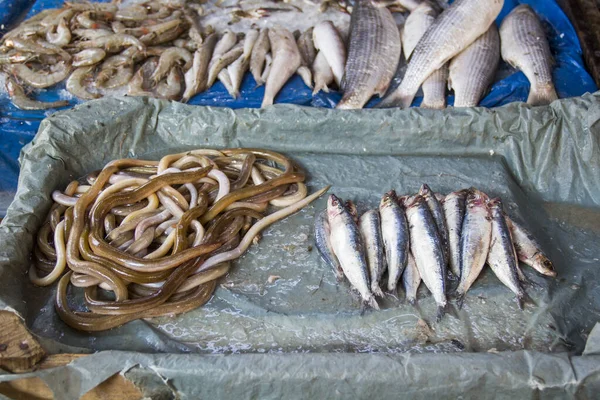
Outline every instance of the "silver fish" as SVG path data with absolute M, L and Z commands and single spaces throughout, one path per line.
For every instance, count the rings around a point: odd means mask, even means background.
M 327 213 L 331 233 L 330 238 L 332 248 L 340 263 L 346 277 L 350 283 L 360 294 L 363 300 L 375 309 L 380 309 L 369 287 L 368 267 L 363 252 L 363 246 L 359 230 L 352 217 L 339 199 L 334 195 L 330 195 L 328 200 Z
M 419 273 L 424 283 L 432 294 L 438 307 L 437 314 L 437 321 L 441 320 L 445 312 L 445 308 L 447 303 L 446 293 L 445 272 L 445 266 L 442 246 L 435 223 L 425 199 L 419 194 L 407 200 L 407 206 L 406 211 L 410 232 L 410 248 L 416 264 Z
M 513 241 L 519 261 L 533 268 L 538 272 L 546 276 L 555 277 L 557 274 L 552 263 L 544 253 L 532 234 L 524 228 L 506 216 L 506 221 L 511 231 Z
M 324 210 L 315 217 L 315 224 L 314 228 L 315 232 L 315 242 L 317 249 L 325 263 L 333 269 L 336 275 L 337 280 L 339 281 L 343 280 L 344 274 L 339 262 L 331 247 L 330 236 L 330 229 L 326 210 Z
M 384 195 L 380 203 L 379 210 L 381 222 L 381 229 L 388 268 L 388 279 L 387 290 L 392 294 L 396 292 L 398 282 L 406 266 L 410 247 L 410 239 L 407 218 L 403 206 L 399 204 L 395 191 L 392 190 Z
M 327 93 L 329 92 L 328 86 L 333 83 L 334 79 L 333 73 L 323 53 L 319 51 L 316 56 L 312 66 L 314 81 L 313 95 L 317 93 L 322 90 Z
M 217 42 L 217 35 L 213 33 L 204 39 L 203 43 L 198 50 L 196 50 L 194 54 L 192 66 L 185 74 L 185 89 L 182 100 L 183 102 L 187 102 L 196 94 L 202 92 L 207 89 L 208 67 L 214 49 Z
M 381 231 L 379 214 L 377 210 L 369 210 L 362 215 L 359 220 L 359 229 L 362 237 L 363 243 L 366 253 L 366 258 L 369 269 L 369 273 L 371 286 L 371 290 L 375 296 L 383 297 L 383 293 L 380 287 L 381 278 L 385 269 L 384 256 L 384 246 Z
M 500 198 L 491 199 L 489 204 L 492 221 L 491 243 L 487 258 L 487 262 L 499 280 L 513 292 L 517 297 L 519 307 L 523 309 L 523 301 L 525 294 L 520 284 L 517 269 L 518 262 L 510 230 L 506 222 Z
M 336 84 L 340 87 L 344 73 L 344 69 L 346 62 L 346 47 L 337 29 L 331 21 L 322 21 L 317 23 L 313 29 L 313 41 L 315 48 L 322 52 L 332 70 Z
M 509 64 L 523 72 L 531 84 L 527 103 L 533 105 L 546 105 L 558 98 L 552 79 L 552 65 L 553 61 L 549 45 L 539 19 L 533 10 L 527 5 L 521 5 L 514 8 L 504 19 L 500 27 L 501 49 L 502 58 Z
M 504 0 L 456 0 L 445 9 L 420 39 L 412 55 L 405 75 L 399 87 L 382 101 L 379 106 L 386 107 L 397 105 L 403 108 L 409 107 L 416 93 L 421 85 L 432 73 L 440 68 L 448 61 L 467 47 L 488 29 L 503 7 Z
M 270 43 L 268 33 L 268 28 L 262 28 L 260 31 L 252 52 L 250 63 L 250 70 L 256 82 L 257 86 L 261 86 L 265 81 L 261 77 L 264 70 L 265 62 L 267 53 L 270 51 Z
M 466 206 L 466 202 L 467 190 L 462 190 L 450 193 L 443 199 L 443 208 L 448 230 L 448 244 L 450 256 L 449 261 L 450 269 L 456 278 L 460 278 L 460 240 L 463 222 Z
M 294 38 L 293 34 L 284 28 L 278 27 L 273 27 L 269 29 L 269 37 L 273 59 L 270 73 L 267 79 L 264 97 L 261 107 L 265 107 L 274 103 L 274 98 L 288 80 L 297 70 L 301 63 L 301 58 L 298 47 Z
M 437 228 L 442 246 L 445 263 L 447 266 L 449 259 L 449 250 L 448 229 L 442 205 L 434 193 L 427 184 L 423 184 L 419 191 L 419 195 L 421 195 L 426 202 L 429 208 Z
M 455 97 L 454 102 L 454 107 L 474 107 L 478 105 L 493 81 L 500 57 L 500 39 L 496 25 L 492 24 L 488 30 L 464 50 L 450 61 L 449 72 L 448 86 L 454 90 Z
M 459 284 L 456 292 L 458 300 L 458 306 L 461 308 L 466 293 L 477 278 L 481 272 L 485 264 L 491 241 L 491 235 L 492 227 L 489 209 L 487 205 L 488 198 L 486 194 L 475 189 L 471 189 L 466 199 L 466 209 L 461 233 L 460 248 L 460 265 L 461 275 Z
M 336 109 L 361 109 L 375 93 L 382 97 L 386 92 L 396 71 L 400 57 L 401 47 L 399 32 L 393 17 L 388 9 L 375 6 L 370 0 L 358 0 L 352 12 L 350 30 L 348 57 L 345 68 L 345 72 L 341 85 L 344 94 Z
M 412 253 L 409 253 L 407 265 L 404 272 L 402 276 L 402 281 L 403 287 L 405 291 L 407 300 L 411 305 L 415 305 L 417 301 L 417 292 L 421 282 L 421 278 Z

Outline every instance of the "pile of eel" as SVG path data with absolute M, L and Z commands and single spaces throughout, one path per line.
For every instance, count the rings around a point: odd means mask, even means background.
M 296 212 L 323 194 L 327 187 L 307 196 L 304 173 L 293 161 L 275 152 L 258 149 L 198 149 L 183 153 L 166 155 L 159 161 L 124 159 L 112 161 L 101 170 L 69 184 L 63 192 L 57 190 L 52 193 L 53 203 L 46 221 L 38 232 L 29 279 L 37 286 L 47 286 L 58 281 L 55 305 L 60 318 L 71 327 L 85 331 L 106 330 L 136 319 L 178 314 L 197 308 L 209 300 L 215 288 L 216 280 L 227 273 L 233 260 L 240 257 L 266 227 Z M 69 285 L 84 289 L 84 311 L 74 311 L 66 299 Z

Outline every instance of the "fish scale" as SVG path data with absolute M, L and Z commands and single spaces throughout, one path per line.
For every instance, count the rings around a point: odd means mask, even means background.
M 528 79 L 531 85 L 527 103 L 534 105 L 548 104 L 558 98 L 552 79 L 552 57 L 549 45 L 544 33 L 542 25 L 534 11 L 528 5 L 520 5 L 514 9 L 504 20 L 500 28 L 501 48 L 502 58 L 512 66 L 522 71 Z
M 486 33 L 482 35 L 468 47 L 451 60 L 449 70 L 450 75 L 449 80 L 449 84 L 454 90 L 455 94 L 454 107 L 472 107 L 477 106 L 492 82 L 495 74 L 500 57 L 500 38 L 496 25 L 492 24 Z
M 341 85 L 344 95 L 337 108 L 344 109 L 362 108 L 374 93 L 382 95 L 387 89 L 395 72 L 400 57 L 401 47 L 399 33 L 394 20 L 389 10 L 377 7 L 367 0 L 359 0 L 356 4 L 351 17 L 350 32 L 350 43 L 344 77 Z M 377 63 L 372 62 L 377 59 Z
M 503 0 L 457 0 L 450 5 L 436 20 L 423 36 L 412 54 L 405 76 L 398 88 L 380 103 L 381 108 L 397 105 L 404 108 L 409 107 L 417 91 L 425 79 L 446 62 L 465 48 L 488 29 L 501 10 L 504 2 Z

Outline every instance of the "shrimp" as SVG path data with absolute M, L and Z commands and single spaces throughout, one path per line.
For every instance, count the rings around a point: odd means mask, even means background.
M 108 29 L 108 25 L 104 22 L 99 22 L 95 19 L 102 19 L 106 21 L 111 21 L 114 17 L 112 13 L 106 12 L 88 11 L 79 13 L 76 17 L 76 20 L 79 25 L 85 28 L 92 29 Z
M 58 25 L 62 19 L 66 22 L 69 21 L 72 17 L 75 11 L 71 9 L 60 9 L 55 13 L 51 14 L 44 18 L 40 23 L 43 26 L 47 28 Z
M 81 3 L 65 2 L 65 6 L 79 12 L 86 11 L 98 11 L 98 12 L 102 11 L 114 14 L 118 9 L 117 5 L 113 3 L 93 3 L 89 2 Z
M 183 68 L 186 70 L 191 66 L 193 59 L 192 54 L 188 51 L 182 48 L 173 47 L 164 51 L 161 55 L 159 61 L 158 66 L 152 75 L 151 80 L 156 83 L 162 79 L 171 69 L 175 65 L 173 64 L 184 62 L 185 64 Z
M 101 61 L 106 57 L 106 53 L 103 49 L 97 48 L 86 49 L 81 51 L 77 53 L 73 56 L 73 66 L 76 67 L 88 66 L 93 65 Z
M 180 36 L 185 30 L 184 26 L 180 24 L 176 27 L 170 30 L 161 33 L 151 32 L 140 37 L 141 42 L 147 45 L 157 45 L 168 42 L 174 40 Z
M 71 59 L 70 55 L 60 47 L 46 42 L 41 40 L 36 42 L 32 40 L 26 39 L 14 38 L 9 39 L 5 40 L 4 45 L 10 48 L 17 50 L 34 53 L 51 55 L 56 54 L 60 55 L 66 62 Z
M 129 34 L 136 37 L 140 37 L 147 34 L 152 33 L 158 35 L 168 31 L 174 29 L 183 24 L 184 21 L 180 19 L 176 19 L 149 26 L 142 25 L 141 27 L 135 28 L 127 28 L 124 33 Z
M 52 102 L 45 102 L 33 100 L 27 97 L 22 86 L 18 84 L 16 80 L 9 76 L 6 80 L 5 86 L 13 104 L 18 108 L 24 110 L 39 110 L 69 106 L 69 102 L 65 100 Z
M 114 34 L 107 36 L 103 36 L 89 41 L 77 43 L 77 47 L 82 48 L 104 48 L 108 52 L 115 52 L 124 47 L 134 46 L 141 51 L 145 51 L 145 46 L 136 38 L 130 35 L 122 34 Z
M 127 84 L 133 75 L 133 63 L 131 59 L 120 55 L 112 56 L 105 60 L 101 67 L 100 71 L 96 77 L 95 83 L 97 87 L 112 88 L 118 87 Z
M 111 22 L 111 27 L 114 33 L 122 33 L 122 34 L 126 33 L 127 29 L 126 25 L 123 22 L 116 20 Z
M 61 19 L 57 25 L 49 27 L 46 33 L 46 40 L 50 43 L 54 45 L 60 46 L 64 46 L 68 44 L 71 40 L 72 35 L 70 30 L 65 20 L 66 19 Z M 54 28 L 57 31 L 54 34 Z
M 89 40 L 93 40 L 101 37 L 113 35 L 112 31 L 104 29 L 76 29 L 71 32 L 75 35 L 83 39 Z
M 184 87 L 184 83 L 183 74 L 179 66 L 176 66 L 170 70 L 167 78 L 158 84 L 155 90 L 156 95 L 160 98 L 171 100 L 177 100 L 181 97 Z
M 132 96 L 153 96 L 153 92 L 147 91 L 149 86 L 148 84 L 149 78 L 152 73 L 156 68 L 158 64 L 158 57 L 152 57 L 147 59 L 137 71 L 129 83 L 128 90 L 128 94 Z
M 66 83 L 66 89 L 72 94 L 79 98 L 87 100 L 95 99 L 101 97 L 101 95 L 97 93 L 92 93 L 87 91 L 84 85 L 84 80 L 87 80 L 94 70 L 95 66 L 86 66 L 75 69 L 68 79 Z
M 51 67 L 51 73 L 34 72 L 34 71 L 24 64 L 13 64 L 10 68 L 10 72 L 18 77 L 22 81 L 26 83 L 26 84 L 35 88 L 44 88 L 49 87 L 65 79 L 69 75 L 70 67 L 66 62 L 63 61 Z
M 117 20 L 122 21 L 136 22 L 141 21 L 147 18 L 148 11 L 147 8 L 141 5 L 132 5 L 126 8 L 121 9 L 116 12 L 115 17 Z
M 173 41 L 173 44 L 177 47 L 183 48 L 191 52 L 195 51 L 197 50 L 199 46 L 197 42 L 189 39 L 177 39 Z
M 27 62 L 37 57 L 35 54 L 26 52 L 18 52 L 13 50 L 6 54 L 0 54 L 0 65 L 5 64 L 22 63 Z

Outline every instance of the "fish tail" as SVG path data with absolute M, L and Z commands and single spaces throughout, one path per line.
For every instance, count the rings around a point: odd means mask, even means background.
M 380 310 L 380 308 L 374 296 L 372 295 L 368 298 L 367 302 L 370 307 L 376 310 Z
M 384 297 L 384 294 L 379 285 L 377 282 L 373 282 L 371 285 L 371 290 L 375 296 L 380 297 Z
M 440 322 L 444 316 L 445 314 L 445 305 L 438 305 L 437 310 L 436 322 Z
M 558 99 L 556 91 L 552 84 L 545 85 L 536 87 L 532 86 L 526 103 L 534 106 L 541 105 L 548 105 L 553 101 Z

